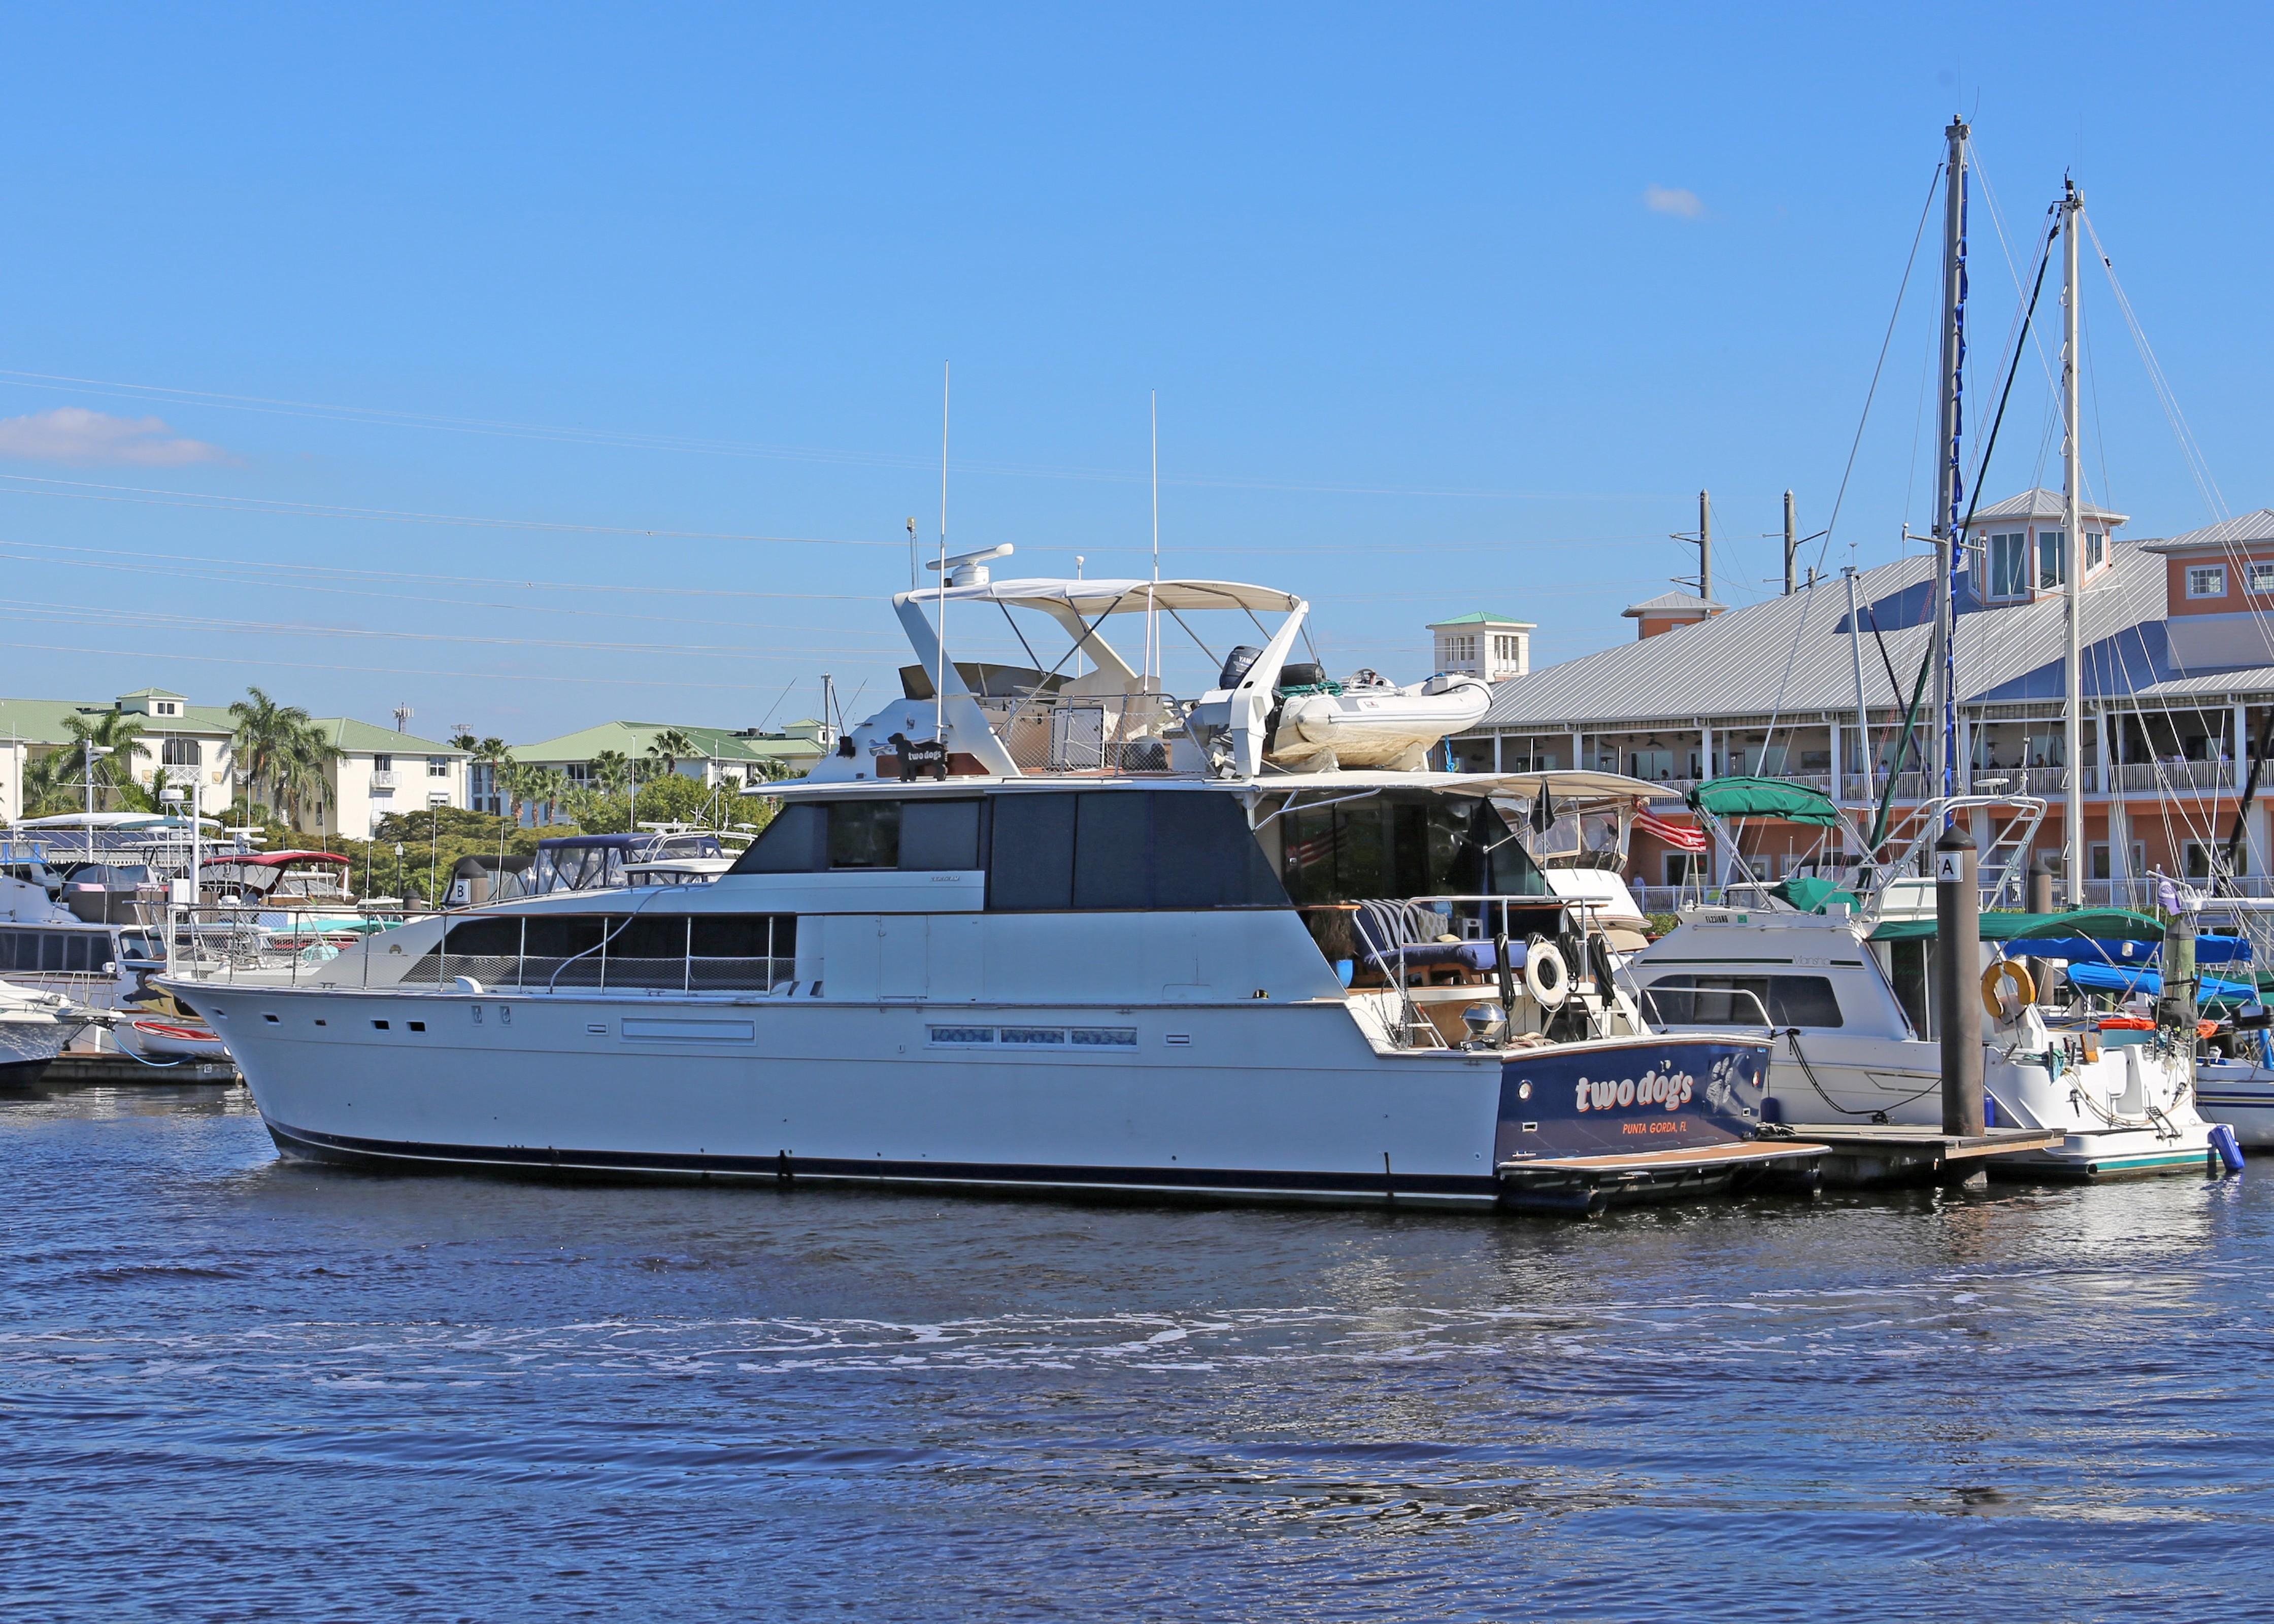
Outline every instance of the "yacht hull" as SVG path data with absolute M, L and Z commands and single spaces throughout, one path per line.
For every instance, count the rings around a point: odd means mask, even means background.
M 2196 1093 L 2198 1110 L 2207 1120 L 2232 1126 L 2240 1147 L 2247 1150 L 2274 1150 L 2274 1069 L 2260 1064 L 2228 1061 L 2198 1063 Z
M 194 996 L 220 1026 L 281 1151 L 297 1156 L 408 1169 L 475 1169 L 563 1176 L 794 1180 L 1276 1200 L 1395 1201 L 1489 1208 L 1503 1204 L 1501 1163 L 1526 1158 L 1743 1142 L 1755 1128 L 1762 1044 L 1716 1035 L 1612 1039 L 1527 1050 L 1384 1052 L 1370 1044 L 1338 1000 L 1139 1007 L 857 1004 L 776 996 L 721 1001 L 564 995 L 518 996 L 204 986 Z

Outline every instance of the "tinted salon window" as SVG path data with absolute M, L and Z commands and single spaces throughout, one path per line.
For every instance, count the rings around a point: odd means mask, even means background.
M 1073 864 L 1077 796 L 1067 793 L 1002 795 L 994 801 L 988 906 L 1001 910 L 1064 910 L 1073 906 Z
M 902 803 L 896 800 L 832 801 L 827 804 L 829 858 L 830 868 L 890 868 L 899 867 Z
M 812 802 L 798 802 L 783 807 L 759 836 L 734 863 L 731 872 L 737 874 L 812 873 L 827 866 L 828 823 L 823 805 Z
M 907 870 L 975 870 L 980 867 L 979 843 L 982 802 L 976 799 L 944 801 L 912 798 L 901 804 L 898 867 Z
M 1236 801 L 1209 793 L 1122 791 L 1004 795 L 993 802 L 989 907 L 998 910 L 1124 909 L 1285 906 L 1288 901 Z

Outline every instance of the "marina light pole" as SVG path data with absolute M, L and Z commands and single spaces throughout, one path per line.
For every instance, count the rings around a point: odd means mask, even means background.
M 2064 807 L 2063 895 L 2068 907 L 2082 906 L 2084 880 L 2082 770 L 2081 597 L 2086 557 L 2082 538 L 2079 342 L 2080 324 L 2079 243 L 2083 200 L 2072 182 L 2067 184 L 2060 213 L 2064 252 L 2062 409 L 2063 416 L 2063 491 L 2065 643 L 2064 658 L 2064 736 L 2067 795 Z
M 1936 612 L 1933 656 L 1937 718 L 1931 767 L 1935 795 L 1954 794 L 1959 768 L 1955 761 L 1956 697 L 1954 688 L 1954 590 L 1962 486 L 1960 445 L 1962 431 L 1962 380 L 1965 354 L 1963 312 L 1966 292 L 1966 184 L 1969 125 L 1955 117 L 1946 129 L 1946 184 L 1936 484 L 1932 532 L 1937 545 Z

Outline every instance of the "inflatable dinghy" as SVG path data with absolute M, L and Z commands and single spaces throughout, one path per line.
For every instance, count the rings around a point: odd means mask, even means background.
M 1292 663 L 1284 665 L 1273 688 L 1274 705 L 1268 721 L 1265 760 L 1284 769 L 1310 772 L 1349 769 L 1424 770 L 1433 745 L 1478 723 L 1490 704 L 1490 687 L 1477 676 L 1441 673 L 1403 688 L 1364 669 L 1345 681 L 1329 681 L 1316 664 Z M 1261 650 L 1244 647 L 1233 650 L 1219 684 L 1229 689 L 1244 677 Z

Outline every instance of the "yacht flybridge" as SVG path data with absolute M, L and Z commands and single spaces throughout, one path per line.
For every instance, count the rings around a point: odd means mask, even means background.
M 1322 1199 L 1581 1207 L 1809 1168 L 1816 1150 L 1757 1141 L 1768 1040 L 1758 1032 L 1658 1033 L 1643 1019 L 1595 900 L 1558 894 L 1550 874 L 1616 850 L 1651 786 L 1599 772 L 1481 774 L 1427 771 L 1429 751 L 1482 708 L 1483 688 L 1466 678 L 1336 682 L 1297 650 L 1308 606 L 1293 594 L 1230 582 L 987 580 L 983 557 L 952 560 L 945 586 L 894 599 L 915 654 L 901 697 L 853 729 L 804 781 L 764 786 L 779 811 L 716 883 L 553 893 L 433 918 L 357 944 L 294 987 L 174 982 L 219 1022 L 279 1146 L 292 1154 L 391 1163 Z M 1206 662 L 1197 697 L 1174 697 L 1162 678 L 1171 630 Z M 1014 612 L 1058 625 L 1070 648 L 1044 670 Z M 1029 666 L 951 659 L 948 645 L 1005 648 L 1006 621 Z M 1256 632 L 1249 644 L 1201 640 L 1207 613 Z M 1109 624 L 1142 629 L 1135 660 L 1103 635 Z

